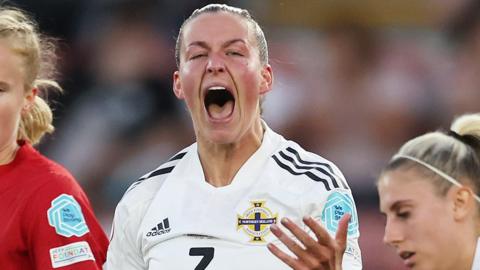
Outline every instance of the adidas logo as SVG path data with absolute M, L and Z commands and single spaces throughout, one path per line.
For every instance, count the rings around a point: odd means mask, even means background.
M 162 235 L 166 233 L 169 233 L 171 230 L 168 218 L 166 218 L 161 222 L 159 223 L 149 231 L 146 235 L 148 237 Z

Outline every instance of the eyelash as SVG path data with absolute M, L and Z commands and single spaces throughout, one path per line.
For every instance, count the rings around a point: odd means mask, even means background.
M 402 219 L 406 219 L 410 217 L 410 212 L 408 211 L 400 211 L 396 213 L 396 216 Z
M 244 55 L 240 53 L 235 51 L 230 51 L 225 54 L 229 55 L 238 56 L 242 56 Z
M 192 55 L 194 56 L 190 57 L 190 60 L 193 60 L 207 55 L 205 54 L 199 54 L 197 55 Z
M 244 55 L 238 52 L 234 51 L 229 51 L 225 53 L 227 54 L 225 55 L 232 56 L 241 56 L 243 57 Z M 207 56 L 207 54 L 199 54 L 191 56 L 189 60 L 193 60 L 197 59 L 201 57 Z

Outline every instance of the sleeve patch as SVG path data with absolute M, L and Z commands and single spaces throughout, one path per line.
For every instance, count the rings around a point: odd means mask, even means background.
M 358 219 L 354 203 L 350 195 L 338 192 L 333 192 L 328 198 L 322 213 L 322 221 L 325 225 L 327 230 L 334 236 L 338 228 L 338 224 L 343 215 L 347 213 L 351 214 L 351 218 L 349 222 L 348 227 L 347 235 L 351 237 L 359 237 L 358 223 Z
M 75 200 L 73 196 L 65 194 L 61 194 L 51 202 L 51 206 L 48 210 L 47 215 L 50 226 L 54 227 L 57 234 L 67 237 L 75 236 L 79 237 L 89 232 L 89 230 L 84 217 L 82 213 L 81 207 L 77 201 Z
M 53 268 L 57 268 L 61 267 L 66 266 L 80 262 L 90 260 L 95 261 L 95 259 L 89 245 L 86 241 L 82 241 L 50 249 L 50 255 L 52 266 Z

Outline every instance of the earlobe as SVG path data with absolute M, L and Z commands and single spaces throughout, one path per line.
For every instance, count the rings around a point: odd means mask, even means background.
M 180 78 L 179 73 L 178 71 L 175 71 L 173 75 L 173 89 L 175 96 L 179 99 L 184 99 L 183 91 L 182 89 L 181 82 Z
M 267 64 L 268 65 L 265 65 L 261 72 L 262 72 L 261 77 L 262 75 L 262 80 L 260 94 L 262 94 L 262 95 L 268 92 L 272 89 L 273 79 L 273 74 L 271 66 Z

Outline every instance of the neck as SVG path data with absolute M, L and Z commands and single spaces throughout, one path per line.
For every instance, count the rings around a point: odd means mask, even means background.
M 462 252 L 458 252 L 458 258 L 456 262 L 451 266 L 454 268 L 448 268 L 450 269 L 467 270 L 471 270 L 473 265 L 478 238 L 478 236 L 476 237 L 471 237 L 466 241 L 459 241 L 459 243 L 461 243 L 460 249 L 463 249 Z
M 228 185 L 232 182 L 235 176 L 244 163 L 255 153 L 260 146 L 263 138 L 263 128 L 260 120 L 255 123 L 255 125 L 251 132 L 247 132 L 241 139 L 235 142 L 226 144 L 219 144 L 208 142 L 203 142 L 198 139 L 198 151 L 200 158 L 206 181 L 216 187 L 220 187 Z
M 4 145 L 0 148 L 0 165 L 5 165 L 10 163 L 15 157 L 17 151 L 19 147 L 19 145 L 14 141 L 15 142 Z

